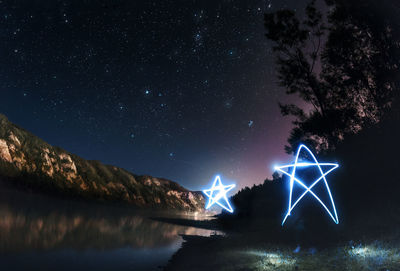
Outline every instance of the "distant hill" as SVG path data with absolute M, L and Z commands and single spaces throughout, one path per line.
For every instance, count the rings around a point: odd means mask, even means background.
M 107 201 L 114 201 L 123 202 L 137 206 L 196 211 L 202 210 L 204 205 L 204 196 L 199 192 L 193 192 L 186 189 L 174 182 L 166 179 L 147 176 L 139 176 L 117 167 L 103 164 L 98 161 L 89 161 L 68 152 L 58 147 L 54 147 L 27 131 L 10 122 L 4 115 L 0 114 L 0 175 L 1 179 L 7 179 L 17 185 L 52 193 L 63 194 L 80 198 Z

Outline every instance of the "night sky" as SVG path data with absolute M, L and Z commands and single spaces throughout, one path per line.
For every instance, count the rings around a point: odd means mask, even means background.
M 122 167 L 136 174 L 145 174 L 172 179 L 190 189 L 200 189 L 209 184 L 217 172 L 241 187 L 261 182 L 270 175 L 274 164 L 289 159 L 283 150 L 291 125 L 289 119 L 281 117 L 277 103 L 288 100 L 284 90 L 278 87 L 271 45 L 264 36 L 263 13 L 286 7 L 299 9 L 306 5 L 304 1 L 289 0 L 183 1 L 83 1 L 0 1 L 0 94 L 0 111 L 12 121 L 53 145 L 59 146 L 82 157 Z

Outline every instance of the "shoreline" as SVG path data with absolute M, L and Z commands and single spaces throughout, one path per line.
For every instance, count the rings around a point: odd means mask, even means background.
M 397 234 L 388 234 L 386 240 L 378 237 L 365 239 L 361 238 L 352 240 L 344 236 L 339 237 L 326 243 L 322 234 L 311 240 L 294 238 L 295 235 L 286 236 L 287 231 L 277 231 L 271 228 L 242 228 L 238 231 L 229 231 L 225 236 L 218 235 L 204 236 L 182 235 L 183 241 L 181 246 L 172 256 L 162 270 L 166 271 L 195 270 L 193 271 L 208 270 L 278 270 L 282 271 L 303 270 L 337 271 L 348 270 L 358 271 L 367 270 L 400 270 L 400 240 Z
M 166 217 L 158 216 L 156 217 L 149 217 L 149 219 L 170 224 L 189 227 L 193 227 L 201 229 L 211 230 L 214 231 L 223 232 L 224 230 L 217 219 L 213 218 L 214 219 L 204 220 L 197 220 L 189 219 L 178 217 Z

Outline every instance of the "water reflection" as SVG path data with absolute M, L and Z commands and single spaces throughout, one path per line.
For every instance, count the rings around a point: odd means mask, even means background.
M 165 246 L 171 244 L 179 238 L 178 234 L 190 234 L 209 235 L 210 231 L 196 228 L 179 226 L 156 221 L 137 215 L 131 215 L 119 216 L 106 214 L 93 216 L 78 214 L 64 214 L 57 211 L 47 214 L 24 213 L 11 210 L 8 206 L 0 205 L 0 252 L 22 251 L 32 249 L 47 249 L 68 247 L 80 249 L 84 248 L 109 249 L 121 247 L 144 248 L 153 248 Z
M 213 231 L 176 225 L 153 220 L 148 218 L 152 214 L 144 213 L 139 214 L 125 209 L 113 208 L 102 206 L 82 206 L 68 203 L 58 204 L 40 201 L 24 200 L 24 204 L 14 201 L 6 201 L 3 197 L 0 203 L 0 262 L 10 270 L 40 269 L 45 270 L 66 270 L 70 269 L 79 270 L 95 269 L 102 270 L 150 270 L 164 264 L 180 246 L 182 241 L 181 234 L 209 236 Z

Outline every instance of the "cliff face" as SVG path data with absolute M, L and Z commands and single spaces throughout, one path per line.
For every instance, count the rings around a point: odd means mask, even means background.
M 137 176 L 121 168 L 83 159 L 60 148 L 52 146 L 30 133 L 8 121 L 6 117 L 0 114 L 0 176 L 7 177 L 21 185 L 25 185 L 33 188 L 49 190 L 84 198 L 90 198 L 102 200 L 109 200 L 126 202 L 138 206 L 198 211 L 203 209 L 205 199 L 201 193 L 189 191 L 173 181 L 149 176 Z

